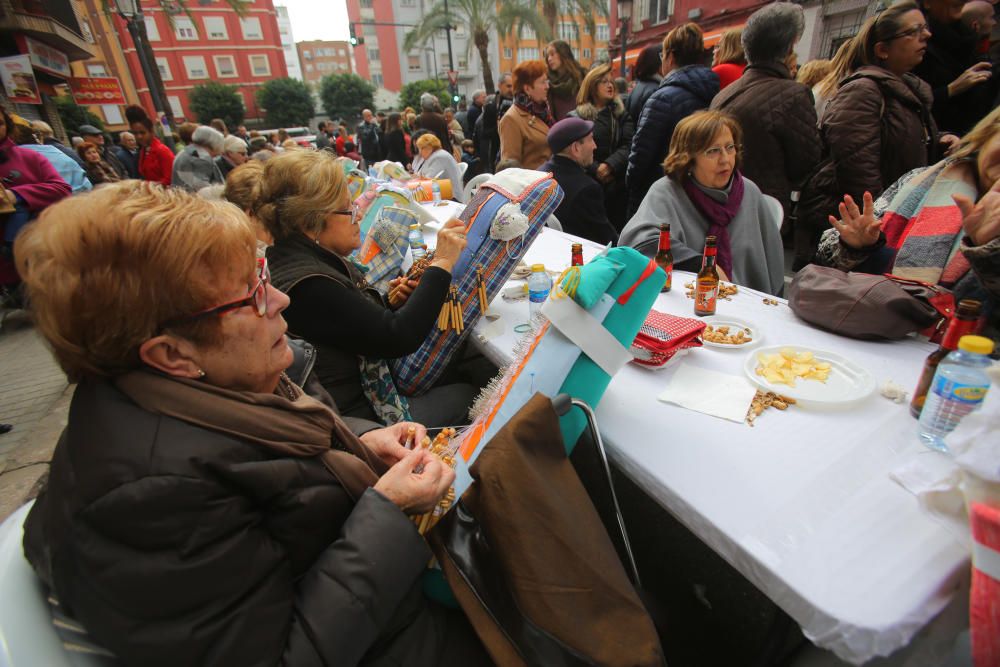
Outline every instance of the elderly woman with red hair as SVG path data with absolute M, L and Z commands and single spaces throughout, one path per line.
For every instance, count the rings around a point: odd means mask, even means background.
M 513 70 L 514 88 L 514 104 L 501 119 L 498 127 L 500 138 L 500 161 L 514 160 L 523 168 L 536 169 L 547 161 L 551 153 L 547 141 L 548 129 L 555 122 L 548 106 L 548 70 L 546 64 L 539 60 L 530 60 L 518 64 Z

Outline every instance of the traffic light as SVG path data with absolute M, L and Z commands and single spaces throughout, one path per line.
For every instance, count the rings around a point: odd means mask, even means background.
M 453 102 L 457 104 L 460 100 L 461 98 L 459 94 L 453 94 L 452 98 Z
M 353 46 L 357 46 L 364 43 L 364 37 L 359 38 L 356 34 L 355 27 L 355 23 L 349 23 L 349 34 L 350 32 L 349 43 Z

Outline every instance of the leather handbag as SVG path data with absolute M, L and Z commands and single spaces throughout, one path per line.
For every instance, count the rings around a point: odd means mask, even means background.
M 945 329 L 955 311 L 954 296 L 946 288 L 888 274 L 847 273 L 834 268 L 808 265 L 795 274 L 788 291 L 788 303 L 793 312 L 802 319 L 823 329 L 848 337 L 871 340 L 900 339 L 914 332 L 919 332 L 933 339 Z
M 664 657 L 656 629 L 631 582 L 598 515 L 565 453 L 559 421 L 550 400 L 538 393 L 490 441 L 470 468 L 475 482 L 429 534 L 429 541 L 455 597 L 496 664 L 508 666 L 535 665 L 558 667 L 592 665 L 629 667 L 663 665 Z

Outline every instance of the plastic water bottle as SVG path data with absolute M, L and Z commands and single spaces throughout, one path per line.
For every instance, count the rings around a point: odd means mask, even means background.
M 408 235 L 408 240 L 411 252 L 412 258 L 414 262 L 426 255 L 426 245 L 419 224 L 410 224 Z
M 435 178 L 432 182 L 431 191 L 432 189 L 432 200 L 435 205 L 440 203 L 442 198 L 440 186 Z
M 546 271 L 544 264 L 535 264 L 531 266 L 531 273 L 527 282 L 529 294 L 529 320 L 533 319 L 535 315 L 541 308 L 548 297 L 552 286 L 552 280 Z
M 980 336 L 966 335 L 959 340 L 958 349 L 948 354 L 938 367 L 931 384 L 919 421 L 919 435 L 923 443 L 933 449 L 947 453 L 948 449 L 945 440 L 946 435 L 954 430 L 963 417 L 977 409 L 982 404 L 990 385 L 990 379 L 984 370 L 994 363 L 988 356 L 993 350 L 993 340 Z

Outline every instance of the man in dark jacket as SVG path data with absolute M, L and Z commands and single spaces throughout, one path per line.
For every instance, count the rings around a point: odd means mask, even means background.
M 593 138 L 594 122 L 576 117 L 568 117 L 552 125 L 546 139 L 554 156 L 538 170 L 550 172 L 563 191 L 565 196 L 554 214 L 560 222 L 565 232 L 602 244 L 613 242 L 617 237 L 617 232 L 609 221 L 604 208 L 604 192 L 602 186 L 587 174 L 586 170 L 593 162 L 596 145 Z
M 135 136 L 130 132 L 122 132 L 119 136 L 119 144 L 113 148 L 114 154 L 121 162 L 128 172 L 128 178 L 137 179 L 141 178 L 138 170 L 139 154 L 138 148 Z
M 921 4 L 931 34 L 923 59 L 912 71 L 931 86 L 934 100 L 932 112 L 941 131 L 962 135 L 991 110 L 997 88 L 990 63 L 981 62 L 976 52 L 978 37 L 961 23 L 963 3 L 955 0 L 923 0 Z
M 448 123 L 440 110 L 440 103 L 437 97 L 429 93 L 423 93 L 420 98 L 422 113 L 418 115 L 415 125 L 416 129 L 428 130 L 437 136 L 442 145 L 442 149 L 449 153 L 453 153 L 453 147 L 450 139 Z
M 466 137 L 471 138 L 477 121 L 482 112 L 486 97 L 486 92 L 483 90 L 477 90 L 473 93 L 472 102 L 469 106 L 467 111 L 465 125 L 464 123 Z
M 500 119 L 513 103 L 513 83 L 512 76 L 510 72 L 501 74 L 498 84 L 498 91 L 491 100 L 484 105 L 481 115 L 477 118 L 472 139 L 476 141 L 480 156 L 484 163 L 483 170 L 491 172 L 495 167 L 499 153 L 500 146 L 498 124 Z
M 757 184 L 764 193 L 776 198 L 787 213 L 791 204 L 791 191 L 800 190 L 804 180 L 815 170 L 821 155 L 821 144 L 813 98 L 809 89 L 793 79 L 786 64 L 804 29 L 803 9 L 799 6 L 785 1 L 767 5 L 750 16 L 742 32 L 742 42 L 748 65 L 743 75 L 719 93 L 712 101 L 711 108 L 728 113 L 736 118 L 743 130 L 744 140 L 741 169 L 745 177 Z
M 642 109 L 632 141 L 626 177 L 628 192 L 628 212 L 626 220 L 637 210 L 651 185 L 663 175 L 662 163 L 668 152 L 674 129 L 679 121 L 694 112 L 708 107 L 720 87 L 718 76 L 702 63 L 704 57 L 703 34 L 695 23 L 686 23 L 669 32 L 663 42 L 663 57 L 664 71 L 668 73 Z
M 363 121 L 359 125 L 356 133 L 359 152 L 364 159 L 366 169 L 383 158 L 383 135 L 374 115 L 368 108 L 362 111 Z

